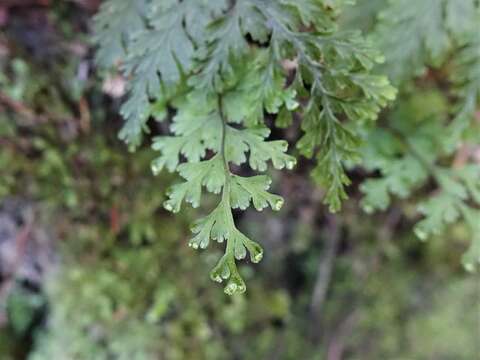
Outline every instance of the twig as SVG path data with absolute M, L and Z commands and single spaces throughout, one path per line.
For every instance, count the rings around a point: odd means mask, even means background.
M 358 319 L 358 314 L 355 310 L 347 316 L 347 317 L 340 325 L 338 329 L 330 342 L 328 346 L 327 353 L 327 360 L 342 360 L 344 351 L 346 346 L 345 341 L 351 334 L 356 323 Z
M 86 134 L 90 132 L 91 124 L 91 116 L 88 103 L 84 96 L 79 101 L 79 108 L 80 120 L 79 118 L 80 129 Z
M 338 245 L 340 238 L 340 228 L 337 219 L 333 216 L 328 216 L 328 225 L 329 235 L 325 243 L 325 248 L 323 254 L 319 260 L 317 270 L 317 275 L 311 299 L 309 308 L 311 319 L 311 326 L 310 331 L 311 339 L 315 342 L 320 338 L 320 322 L 323 308 L 327 295 L 330 283 Z
M 43 123 L 47 121 L 47 118 L 45 116 L 36 114 L 34 111 L 29 108 L 24 104 L 18 101 L 13 99 L 4 93 L 0 91 L 0 102 L 12 110 L 20 115 L 33 124 L 39 122 Z
M 0 91 L 0 105 L 4 104 L 3 105 L 9 108 L 14 112 L 18 114 L 25 120 L 29 123 L 24 125 L 31 126 L 42 124 L 49 122 L 49 120 L 57 122 L 63 122 L 70 117 L 57 114 L 46 112 L 42 114 L 37 113 L 22 102 L 13 99 L 3 92 Z M 84 118 L 80 120 L 84 123 L 80 125 L 86 126 L 82 130 L 88 131 L 89 124 L 90 120 L 90 114 L 88 108 L 88 104 L 83 100 L 85 103 L 81 103 L 79 107 L 84 107 L 79 110 L 79 112 L 84 112 L 81 114 Z
M 22 263 L 23 258 L 25 254 L 27 245 L 33 226 L 33 219 L 29 219 L 27 223 L 23 227 L 17 235 L 15 239 L 16 248 L 15 255 L 10 271 L 5 275 L 5 277 L 0 285 L 0 327 L 6 320 L 6 316 L 4 312 L 6 306 L 6 302 L 9 294 L 11 290 L 14 285 L 15 280 L 15 276 L 18 270 Z

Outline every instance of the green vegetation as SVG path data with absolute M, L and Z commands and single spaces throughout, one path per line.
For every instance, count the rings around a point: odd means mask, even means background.
M 20 5 L 13 1 L 0 6 L 0 359 L 146 359 L 329 359 L 441 359 L 470 360 L 479 355 L 480 295 L 478 272 L 480 261 L 480 123 L 478 118 L 480 94 L 480 3 L 475 0 L 356 0 L 291 0 L 186 1 L 161 0 L 51 1 Z M 210 280 L 224 282 L 224 292 Z

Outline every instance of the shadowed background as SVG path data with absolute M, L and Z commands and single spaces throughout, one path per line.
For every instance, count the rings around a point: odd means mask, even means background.
M 354 169 L 350 198 L 339 215 L 330 215 L 321 203 L 322 192 L 307 176 L 311 165 L 303 159 L 294 173 L 273 173 L 275 190 L 287 199 L 284 210 L 277 214 L 249 212 L 236 214 L 241 228 L 263 244 L 266 256 L 259 266 L 242 265 L 241 271 L 249 286 L 246 294 L 229 298 L 207 276 L 222 250 L 217 244 L 216 250 L 198 254 L 186 245 L 194 209 L 174 216 L 163 210 L 164 191 L 173 180 L 169 175 L 152 176 L 149 164 L 156 154 L 146 145 L 132 155 L 116 136 L 122 122 L 117 112 L 127 81 L 117 73 L 99 74 L 95 69 L 91 42 L 92 18 L 100 1 L 6 0 L 0 1 L 0 359 L 11 359 L 425 359 L 474 359 L 479 353 L 479 301 L 478 278 L 463 271 L 460 259 L 468 241 L 463 225 L 452 226 L 446 234 L 428 242 L 420 242 L 411 231 L 415 220 L 411 204 L 400 200 L 387 211 L 372 216 L 360 212 L 358 184 L 366 175 Z M 443 91 L 435 73 L 428 73 L 418 81 L 430 92 Z M 439 97 L 422 97 L 421 111 L 439 111 Z M 366 25 L 373 14 L 352 12 L 344 21 Z M 165 132 L 163 125 L 152 123 L 153 135 Z M 299 130 L 295 127 L 282 136 L 295 139 Z

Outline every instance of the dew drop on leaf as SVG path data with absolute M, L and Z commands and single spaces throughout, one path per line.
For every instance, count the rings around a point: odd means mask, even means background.
M 281 209 L 284 203 L 284 200 L 282 199 L 278 199 L 275 203 L 273 209 L 273 210 L 278 211 Z
M 173 211 L 173 209 L 172 205 L 168 202 L 164 203 L 164 208 L 168 211 Z
M 424 241 L 427 240 L 428 236 L 428 234 L 424 231 L 418 227 L 414 229 L 415 236 L 416 235 L 420 240 Z

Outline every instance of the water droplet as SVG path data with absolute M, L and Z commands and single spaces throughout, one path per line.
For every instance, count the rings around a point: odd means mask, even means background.
M 428 234 L 423 230 L 417 227 L 414 231 L 415 235 L 421 240 L 423 241 L 427 240 L 428 236 Z
M 255 255 L 252 260 L 255 263 L 259 263 L 263 258 L 263 254 L 264 253 L 260 252 L 256 254 Z
M 238 287 L 235 283 L 231 282 L 225 287 L 224 292 L 228 295 L 232 295 L 236 292 Z
M 155 176 L 159 174 L 162 170 L 163 167 L 162 166 L 159 162 L 154 161 L 153 163 L 152 161 L 151 168 L 152 172 Z
M 377 55 L 374 60 L 379 64 L 381 64 L 385 62 L 385 57 L 382 55 Z
M 475 265 L 470 262 L 466 263 L 464 263 L 464 267 L 467 272 L 473 273 L 475 270 Z
M 222 278 L 219 274 L 215 274 L 212 278 L 213 281 L 220 283 L 222 282 Z
M 292 170 L 295 166 L 296 165 L 296 161 L 294 160 L 289 160 L 286 162 L 286 166 L 288 170 Z
M 173 205 L 172 207 L 171 203 L 167 202 L 164 203 L 164 208 L 168 211 L 173 211 Z
M 368 214 L 372 214 L 374 210 L 372 206 L 368 205 L 364 205 L 363 208 L 364 211 Z
M 284 203 L 284 200 L 282 199 L 278 199 L 275 203 L 273 209 L 274 210 L 279 211 L 282 207 Z

